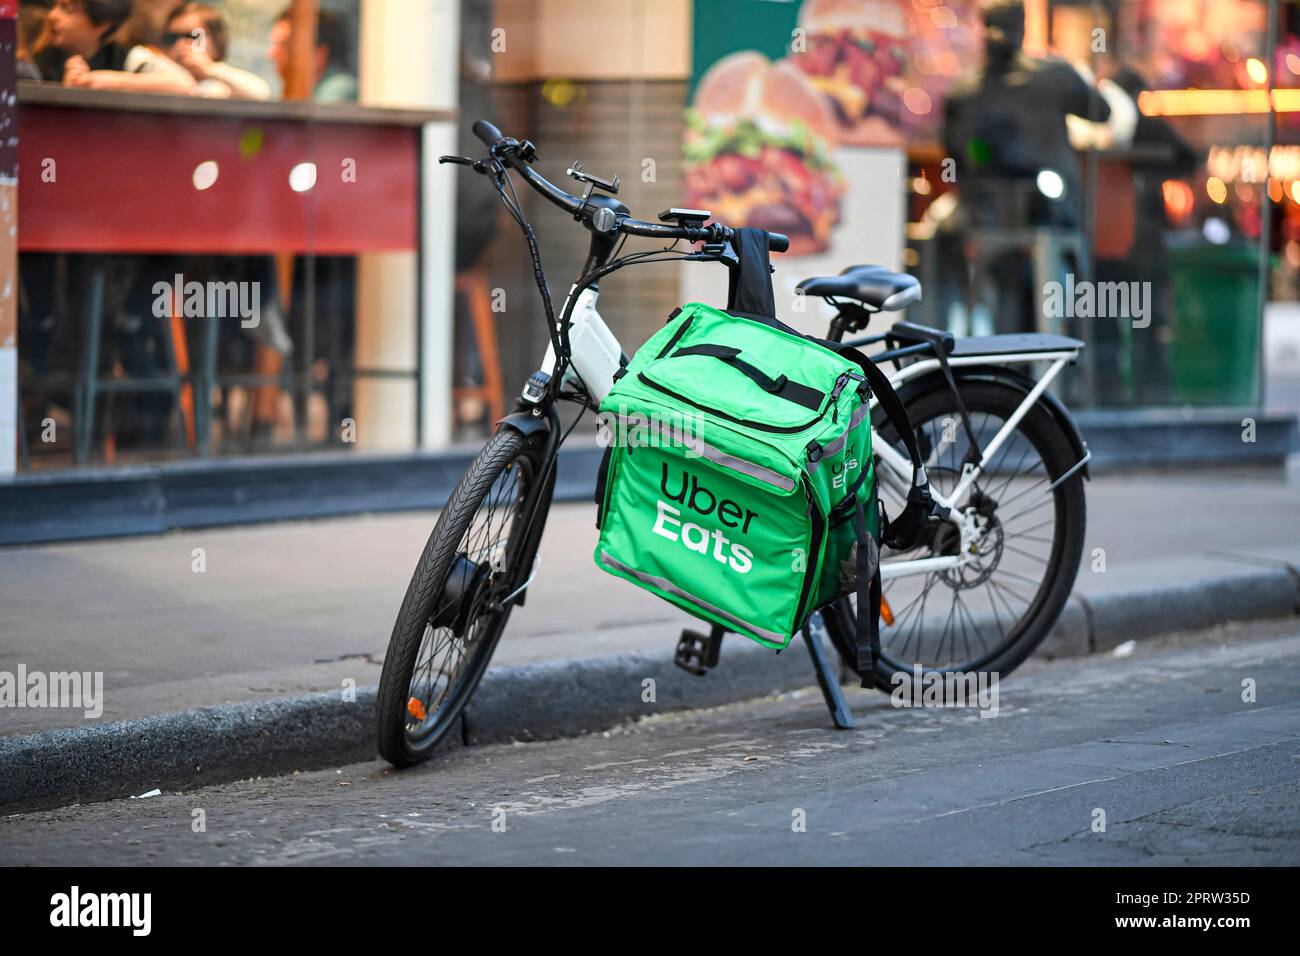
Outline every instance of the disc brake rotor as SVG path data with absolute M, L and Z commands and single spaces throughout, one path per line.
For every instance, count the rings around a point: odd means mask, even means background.
M 996 569 L 1002 557 L 1004 545 L 1004 532 L 996 516 L 984 519 L 983 534 L 977 539 L 975 553 L 969 556 L 969 560 L 958 566 L 942 570 L 938 576 L 955 590 L 964 590 L 978 587 L 986 583 Z M 949 523 L 945 528 L 950 529 L 956 545 L 960 545 L 960 533 Z M 959 548 L 955 546 L 946 553 L 956 554 Z

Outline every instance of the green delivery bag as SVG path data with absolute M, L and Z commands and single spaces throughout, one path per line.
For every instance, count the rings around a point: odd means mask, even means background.
M 858 541 L 878 538 L 867 379 L 861 363 L 766 317 L 738 315 L 697 303 L 684 306 L 632 358 L 601 405 L 602 433 L 609 444 L 599 514 L 600 536 L 594 559 L 601 568 L 655 593 L 695 615 L 774 648 L 784 647 L 812 611 L 857 587 L 860 570 L 874 577 L 876 548 L 863 568 L 859 563 Z

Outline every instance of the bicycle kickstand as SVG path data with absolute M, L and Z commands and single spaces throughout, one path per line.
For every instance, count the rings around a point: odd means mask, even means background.
M 841 688 L 837 664 L 839 656 L 828 654 L 823 640 L 825 630 L 821 614 L 815 613 L 809 617 L 802 630 L 803 638 L 813 662 L 815 673 L 826 704 L 837 729 L 853 729 L 855 724 L 854 718 L 847 704 Z

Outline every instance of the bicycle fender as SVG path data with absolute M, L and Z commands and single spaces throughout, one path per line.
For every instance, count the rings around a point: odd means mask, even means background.
M 531 521 L 522 549 L 517 584 L 521 584 L 531 571 L 533 563 L 547 519 L 556 481 L 555 454 L 555 445 L 559 437 L 557 412 L 553 406 L 544 414 L 538 415 L 531 410 L 520 410 L 506 416 L 497 422 L 497 429 L 512 429 L 527 439 L 545 443 L 544 461 L 549 463 L 549 470 L 532 503 Z M 516 600 L 517 606 L 524 606 L 527 599 L 526 589 Z
M 1004 366 L 989 365 L 956 367 L 951 370 L 958 380 L 968 379 L 994 381 L 1011 387 L 1026 395 L 1038 384 L 1032 377 L 1016 369 Z M 1044 391 L 1038 400 L 1053 416 L 1067 437 L 1080 460 L 1088 454 L 1087 447 L 1077 426 L 1069 412 L 1056 396 L 1049 391 Z M 899 393 L 904 405 L 934 390 L 947 390 L 948 386 L 940 370 L 937 369 L 899 387 Z M 1085 479 L 1090 479 L 1090 469 L 1088 464 L 1084 464 L 1080 472 Z
M 529 411 L 516 411 L 499 420 L 496 424 L 498 429 L 509 428 L 527 437 L 539 434 L 548 434 L 551 429 L 551 415 L 536 415 Z

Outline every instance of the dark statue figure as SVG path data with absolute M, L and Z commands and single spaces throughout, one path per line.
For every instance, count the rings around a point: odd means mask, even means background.
M 1026 20 L 1021 0 L 992 0 L 981 7 L 986 28 L 985 61 L 981 69 L 960 80 L 945 100 L 944 143 L 947 155 L 956 159 L 957 181 L 964 205 L 978 200 L 981 209 L 967 208 L 970 223 L 983 222 L 995 211 L 998 189 L 1011 188 L 1007 181 L 1033 184 L 1043 169 L 1058 173 L 1065 190 L 1055 199 L 1034 188 L 1027 213 L 1028 222 L 1015 225 L 1056 225 L 1075 228 L 1081 223 L 1082 187 L 1077 153 L 1070 145 L 1065 118 L 1070 113 L 1099 123 L 1110 118 L 1109 106 L 1069 63 L 1054 57 L 1035 58 L 1022 51 Z
M 1070 145 L 1066 116 L 1075 115 L 1097 123 L 1110 119 L 1110 106 L 1070 63 L 1055 57 L 1035 57 L 1024 53 L 1025 17 L 1022 0 L 986 0 L 981 10 L 986 29 L 984 61 L 980 68 L 958 82 L 945 100 L 943 138 L 946 155 L 954 160 L 959 203 L 940 240 L 943 258 L 955 263 L 980 250 L 969 263 L 968 305 L 977 300 L 986 305 L 997 332 L 1031 331 L 1038 326 L 1037 302 L 1027 249 L 1019 239 L 1026 231 L 1047 227 L 1074 237 L 1059 248 L 1082 249 L 1083 191 L 1078 153 Z M 1056 272 L 1081 271 L 1077 262 L 1057 264 Z

